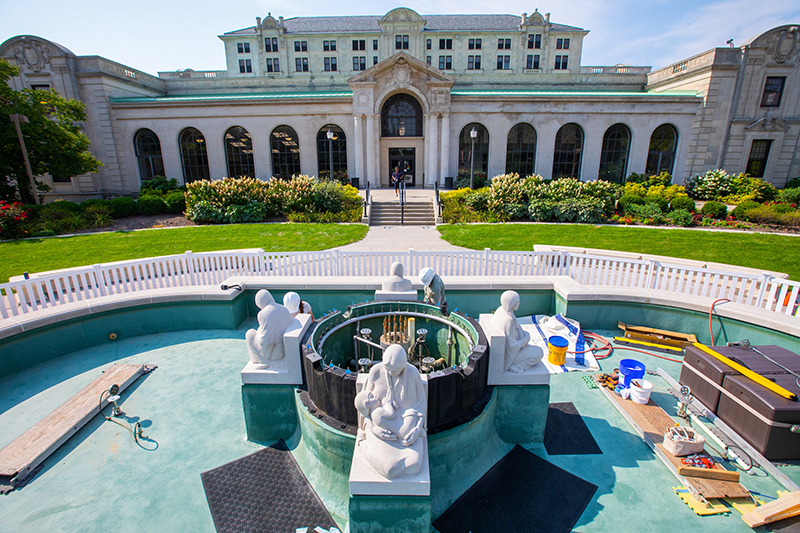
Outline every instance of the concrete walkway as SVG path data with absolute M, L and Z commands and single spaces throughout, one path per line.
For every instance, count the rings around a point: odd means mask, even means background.
M 406 251 L 410 248 L 422 251 L 448 251 L 467 250 L 466 248 L 455 246 L 442 239 L 440 234 L 435 226 L 371 226 L 365 238 L 360 241 L 341 247 L 340 250 L 351 251 Z M 407 202 L 432 202 L 434 191 L 430 189 L 421 189 L 411 188 L 406 191 Z M 389 188 L 382 189 L 372 189 L 370 193 L 373 201 L 384 202 L 394 201 L 396 197 L 393 189 Z M 364 198 L 365 190 L 359 190 L 360 195 Z

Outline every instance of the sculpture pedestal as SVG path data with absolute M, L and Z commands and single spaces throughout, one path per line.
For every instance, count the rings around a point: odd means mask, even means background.
M 362 456 L 360 452 L 361 448 L 357 445 L 354 451 L 350 472 L 349 485 L 351 495 L 382 496 L 430 496 L 430 472 L 427 449 L 427 438 L 425 438 L 424 446 L 425 450 L 420 472 L 414 476 L 402 475 L 392 479 L 387 479 L 373 470 Z
M 414 290 L 408 291 L 391 291 L 375 290 L 375 301 L 417 301 L 418 297 L 418 291 Z
M 424 497 L 404 496 L 351 496 L 349 500 L 349 518 L 348 529 L 350 533 L 392 533 L 427 532 L 431 531 L 431 499 L 428 495 Z
M 505 336 L 502 331 L 495 327 L 492 321 L 493 314 L 480 314 L 479 323 L 485 334 L 489 345 L 489 364 L 487 382 L 489 386 L 510 385 L 549 385 L 550 373 L 545 364 L 541 361 L 528 370 L 522 373 L 517 373 L 505 371 Z
M 259 368 L 259 365 L 249 361 L 241 373 L 242 384 L 282 384 L 299 385 L 303 384 L 301 354 L 301 339 L 312 322 L 310 314 L 298 314 L 284 333 L 283 337 L 285 357 L 280 360 L 271 362 L 267 368 Z
M 495 387 L 494 392 L 497 408 L 494 424 L 497 435 L 505 442 L 512 444 L 530 445 L 543 443 L 548 410 L 550 389 L 549 385 L 540 385 L 536 386 L 501 386 Z

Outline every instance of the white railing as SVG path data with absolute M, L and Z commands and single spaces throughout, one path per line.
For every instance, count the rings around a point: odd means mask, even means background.
M 656 290 L 712 298 L 727 298 L 735 302 L 797 317 L 800 300 L 800 283 L 762 275 L 702 268 L 654 261 L 569 253 L 565 251 L 494 251 L 487 248 L 482 251 L 458 251 L 354 252 L 335 250 L 308 252 L 267 252 L 257 249 L 182 254 L 103 264 L 34 275 L 29 279 L 16 279 L 0 286 L 0 317 L 7 318 L 84 300 L 151 289 L 217 285 L 233 276 L 303 277 L 340 276 L 378 277 L 387 275 L 393 261 L 401 262 L 408 277 L 413 277 L 424 267 L 430 267 L 443 276 L 569 276 L 586 286 L 613 286 Z

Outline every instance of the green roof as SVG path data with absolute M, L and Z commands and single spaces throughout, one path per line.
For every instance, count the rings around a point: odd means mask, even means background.
M 339 90 L 337 91 L 321 91 L 285 92 L 249 93 L 231 94 L 209 94 L 187 95 L 144 97 L 126 97 L 110 98 L 110 101 L 116 103 L 140 103 L 152 102 L 165 103 L 172 102 L 215 101 L 251 100 L 268 99 L 288 99 L 311 98 L 335 98 L 352 97 L 352 90 Z
M 455 89 L 451 91 L 451 96 L 478 96 L 482 97 L 503 96 L 563 96 L 612 97 L 617 96 L 632 97 L 655 96 L 697 96 L 697 92 L 689 90 L 664 91 L 660 92 L 626 91 L 591 91 L 557 90 L 493 89 Z

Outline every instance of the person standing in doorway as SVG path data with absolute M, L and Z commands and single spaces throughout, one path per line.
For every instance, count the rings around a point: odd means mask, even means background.
M 394 185 L 396 196 L 399 194 L 399 190 L 401 182 L 404 178 L 404 173 L 401 171 L 399 166 L 396 166 L 394 171 L 391 176 L 391 180 Z

